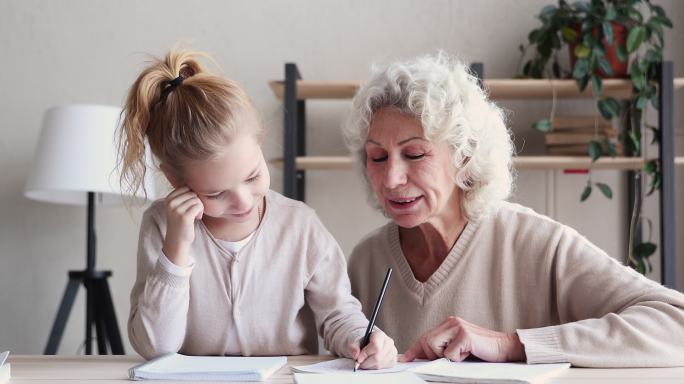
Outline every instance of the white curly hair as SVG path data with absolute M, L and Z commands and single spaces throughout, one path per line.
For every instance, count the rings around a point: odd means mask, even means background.
M 452 160 L 455 167 L 454 182 L 463 192 L 462 210 L 467 220 L 477 220 L 493 202 L 505 199 L 510 195 L 513 182 L 512 159 L 514 148 L 510 133 L 506 126 L 503 110 L 490 101 L 479 85 L 478 80 L 460 60 L 440 51 L 436 54 L 393 63 L 373 71 L 371 79 L 360 88 L 353 100 L 353 107 L 344 128 L 345 140 L 365 178 L 371 196 L 373 196 L 366 172 L 366 158 L 365 145 L 374 114 L 382 108 L 391 107 L 416 118 L 421 122 L 426 139 L 434 143 L 446 141 L 452 152 Z

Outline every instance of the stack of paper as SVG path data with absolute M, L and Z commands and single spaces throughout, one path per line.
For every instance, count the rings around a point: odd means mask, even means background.
M 314 364 L 301 366 L 292 366 L 291 371 L 299 373 L 348 373 L 352 372 L 355 365 L 355 361 L 348 358 L 337 358 L 339 359 L 330 360 Z M 428 363 L 426 360 L 417 360 L 417 361 L 406 363 L 397 362 L 395 366 L 391 368 L 372 370 L 365 370 L 361 369 L 355 373 L 360 374 L 381 374 L 405 371 Z
M 475 362 L 452 362 L 446 359 L 440 359 L 410 370 L 425 380 L 454 383 L 510 383 L 514 384 L 527 383 L 539 383 L 560 373 L 571 366 L 568 364 L 537 364 L 531 365 L 523 363 L 497 363 Z
M 231 381 L 263 381 L 287 363 L 286 357 L 235 357 L 213 356 L 187 356 L 174 353 L 170 353 L 129 369 L 129 375 L 132 380 L 143 380 L 147 379 L 162 380 L 192 380 Z
M 456 383 L 512 383 L 516 384 L 541 382 L 560 373 L 571 366 L 568 364 L 546 364 L 530 365 L 523 363 L 452 362 L 446 359 L 441 359 L 430 362 L 425 360 L 406 363 L 398 363 L 392 368 L 376 370 L 363 370 L 353 373 L 354 361 L 350 359 L 336 359 L 311 365 L 291 367 L 298 384 L 333 383 L 347 384 L 351 382 L 358 383 L 377 383 L 382 382 L 393 383 L 397 382 L 408 383 L 422 382 L 422 380 Z
M 11 375 L 10 374 L 10 364 L 5 362 L 9 354 L 9 350 L 4 352 L 0 353 L 0 383 L 8 383 L 10 379 Z

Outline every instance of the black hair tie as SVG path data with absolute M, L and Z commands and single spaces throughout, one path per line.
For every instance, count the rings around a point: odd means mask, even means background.
M 162 91 L 162 92 L 158 101 L 155 105 L 155 106 L 159 104 L 164 103 L 170 92 L 180 85 L 181 85 L 185 78 L 186 77 L 181 74 L 176 78 L 168 82 Z
M 183 75 L 179 75 L 178 77 L 172 80 L 168 83 L 170 88 L 174 88 L 182 84 L 182 83 L 185 78 Z

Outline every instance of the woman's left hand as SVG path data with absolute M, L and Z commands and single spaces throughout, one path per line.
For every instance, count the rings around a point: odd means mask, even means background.
M 401 362 L 409 362 L 415 359 L 427 359 L 431 360 L 444 357 L 452 361 L 462 361 L 471 354 L 484 361 L 491 362 L 526 361 L 524 347 L 516 333 L 505 333 L 493 331 L 470 323 L 458 317 L 448 317 L 442 324 L 423 334 L 420 338 L 401 358 Z
M 350 356 L 360 364 L 360 368 L 365 369 L 381 369 L 393 367 L 396 363 L 398 353 L 393 340 L 380 330 L 376 330 L 372 332 L 368 345 L 360 351 L 360 340 L 349 346 Z

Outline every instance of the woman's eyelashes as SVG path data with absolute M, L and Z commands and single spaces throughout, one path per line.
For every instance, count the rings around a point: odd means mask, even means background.
M 411 160 L 419 160 L 425 157 L 426 153 L 407 153 L 403 155 L 406 159 Z M 371 161 L 377 163 L 383 162 L 387 160 L 388 156 L 386 154 L 384 155 L 368 156 Z

